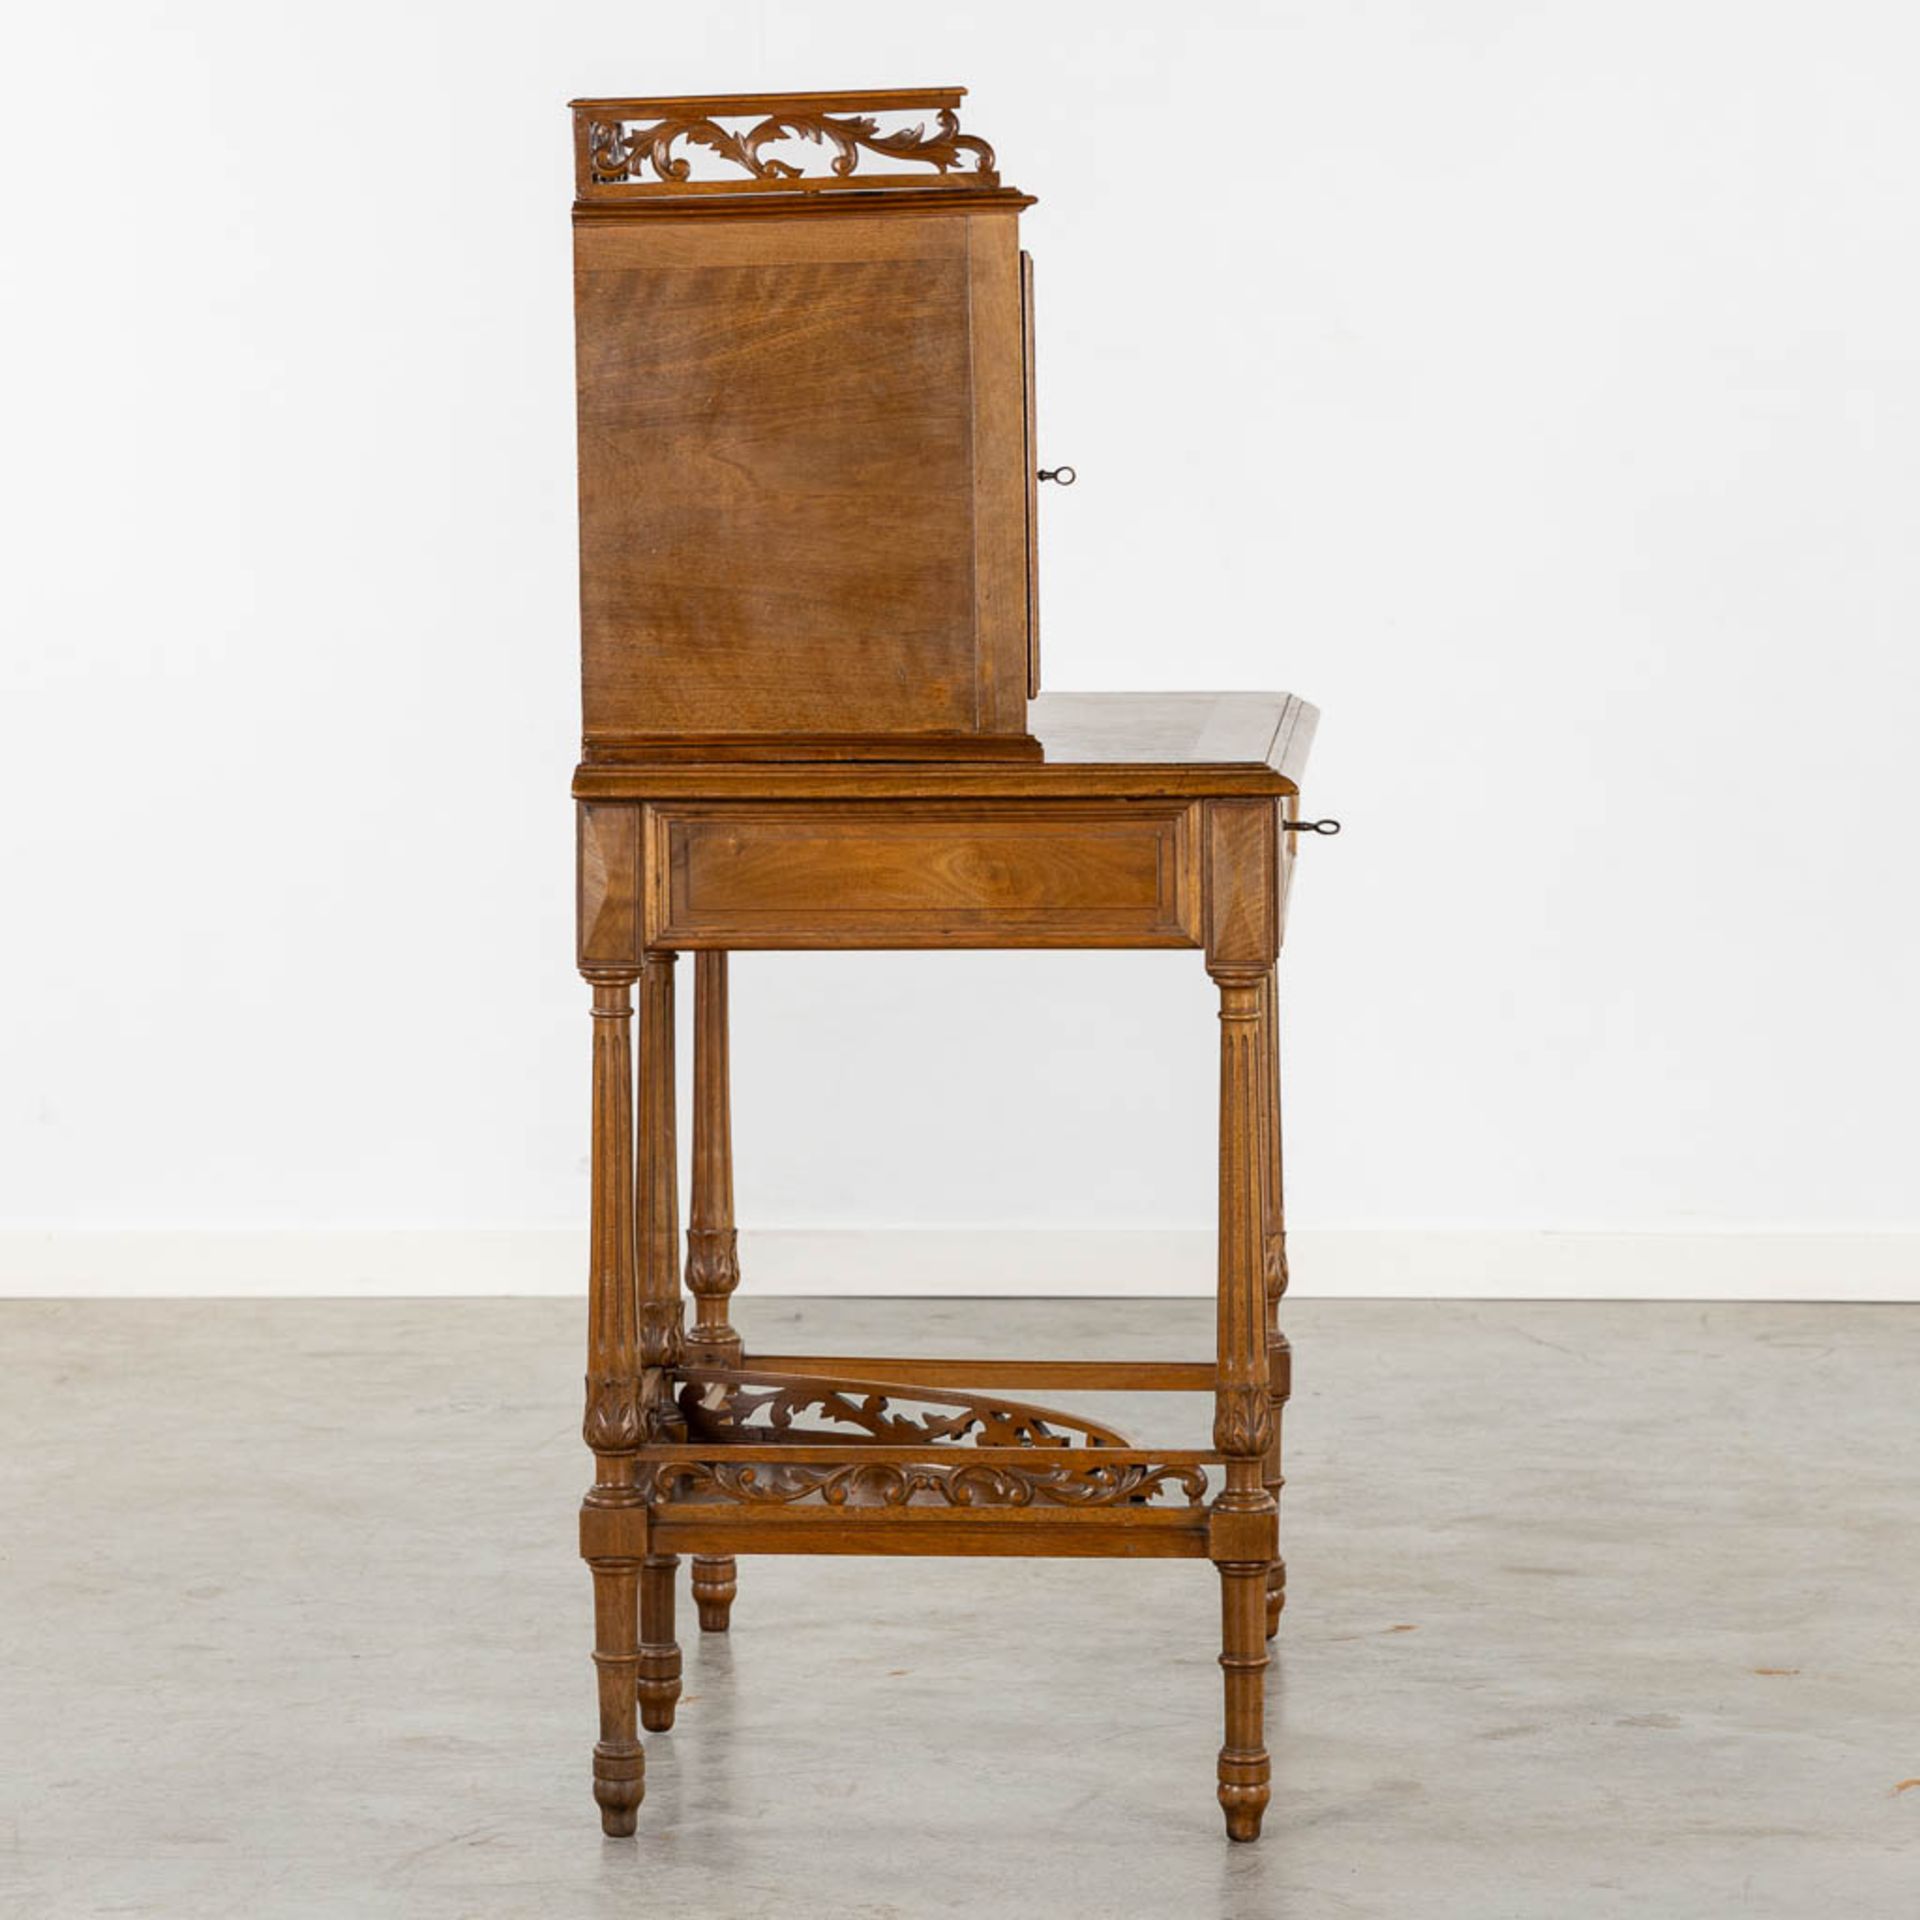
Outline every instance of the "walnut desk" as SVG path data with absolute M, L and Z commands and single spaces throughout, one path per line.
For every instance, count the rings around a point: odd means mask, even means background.
M 639 1730 L 670 1727 L 681 1685 L 674 1619 L 678 1557 L 689 1554 L 701 1627 L 724 1632 L 743 1553 L 1058 1555 L 1211 1559 L 1222 1586 L 1225 1725 L 1217 1791 L 1232 1838 L 1254 1839 L 1270 1795 L 1261 1681 L 1285 1592 L 1277 1535 L 1281 1416 L 1290 1359 L 1275 1314 L 1284 1281 L 1274 975 L 1297 833 L 1297 792 L 1316 713 L 1289 695 L 1039 695 L 1026 718 L 1039 758 L 945 762 L 681 760 L 579 767 L 579 967 L 593 988 L 593 1133 L 586 1439 L 597 1465 L 580 1524 L 594 1585 L 600 1724 L 592 1781 L 607 1833 L 632 1834 L 645 1776 Z M 730 949 L 1194 948 L 1218 988 L 1220 1023 L 1218 1346 L 1211 1360 L 947 1361 L 758 1353 L 731 1324 L 728 1300 L 739 1282 L 730 1164 L 726 955 Z M 1212 1392 L 1210 1445 L 1143 1449 L 1106 1424 L 1003 1394 L 1071 1388 Z M 676 960 L 696 954 L 691 1188 L 683 1285 L 679 1238 L 673 1045 Z

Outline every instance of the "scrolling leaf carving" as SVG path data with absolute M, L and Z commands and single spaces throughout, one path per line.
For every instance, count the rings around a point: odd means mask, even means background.
M 948 1441 L 999 1447 L 1073 1448 L 1127 1447 L 1132 1444 L 1120 1431 L 1083 1416 L 978 1394 L 843 1379 L 753 1371 L 687 1368 L 678 1401 L 693 1439 L 740 1443 L 781 1439 L 826 1438 L 858 1444 L 914 1445 Z M 928 1410 L 917 1414 L 896 1410 L 897 1401 L 921 1404 Z M 795 1426 L 796 1418 L 810 1413 L 819 1426 Z
M 792 1505 L 817 1500 L 828 1508 L 899 1508 L 917 1504 L 965 1507 L 1054 1505 L 1072 1508 L 1151 1503 L 1171 1490 L 1183 1493 L 1188 1506 L 1200 1506 L 1206 1495 L 1206 1474 L 1198 1466 L 1157 1466 L 1140 1463 L 1103 1465 L 1090 1461 L 1032 1467 L 976 1464 L 864 1461 L 845 1464 L 689 1462 L 642 1468 L 642 1491 L 648 1499 L 726 1502 L 751 1505 Z
M 691 180 L 691 161 L 673 149 L 681 145 L 702 147 L 754 179 L 776 182 L 804 179 L 803 169 L 763 151 L 781 141 L 796 138 L 835 149 L 828 171 L 841 179 L 855 174 L 863 150 L 893 160 L 928 164 L 944 175 L 957 169 L 985 185 L 997 184 L 995 156 L 986 141 L 960 132 L 958 116 L 949 108 L 939 108 L 931 134 L 922 123 L 883 135 L 872 116 L 789 113 L 763 118 L 744 133 L 733 133 L 713 118 L 666 118 L 645 126 L 622 121 L 591 121 L 586 132 L 590 179 L 595 185 L 638 184 L 649 169 L 662 186 L 684 185 Z M 971 167 L 960 164 L 971 155 Z

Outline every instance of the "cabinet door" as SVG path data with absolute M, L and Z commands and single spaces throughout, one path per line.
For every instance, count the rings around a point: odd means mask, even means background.
M 1020 258 L 1026 471 L 1026 582 L 1027 688 L 1030 699 L 1040 693 L 1039 613 L 1037 553 L 1037 438 L 1034 333 L 1033 263 L 1031 254 L 1022 249 Z

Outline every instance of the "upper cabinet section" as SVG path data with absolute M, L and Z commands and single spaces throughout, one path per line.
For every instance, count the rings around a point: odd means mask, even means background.
M 576 102 L 575 228 L 585 752 L 598 763 L 698 756 L 948 758 L 1028 755 L 1030 459 L 1018 215 L 1028 198 L 1000 185 L 991 148 L 959 128 L 959 89 L 926 92 Z

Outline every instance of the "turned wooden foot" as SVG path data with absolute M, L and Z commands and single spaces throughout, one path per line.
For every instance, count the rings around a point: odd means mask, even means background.
M 600 1737 L 593 1754 L 593 1794 L 600 1809 L 604 1833 L 616 1837 L 630 1837 L 636 1830 L 638 1808 L 644 1796 L 645 1757 L 636 1726 L 638 1562 L 623 1560 L 592 1560 L 596 1623 L 595 1663 L 599 1697 Z
M 604 1742 L 596 1744 L 594 1760 L 594 1797 L 600 1807 L 603 1832 L 610 1837 L 633 1837 L 637 1829 L 637 1810 L 644 1796 L 644 1753 L 637 1741 L 625 1744 Z
M 640 1580 L 640 1643 L 637 1664 L 637 1693 L 641 1723 L 648 1732 L 663 1732 L 671 1729 L 682 1688 L 682 1655 L 675 1639 L 675 1588 L 679 1557 L 675 1555 L 648 1555 L 642 1564 Z
M 1263 1562 L 1219 1564 L 1223 1607 L 1223 1650 L 1219 1660 L 1224 1673 L 1225 1739 L 1218 1758 L 1218 1794 L 1230 1840 L 1256 1840 L 1270 1797 L 1270 1759 L 1264 1744 L 1263 1675 L 1268 1663 L 1264 1631 L 1265 1594 L 1270 1565 Z
M 723 1633 L 729 1629 L 731 1609 L 737 1594 L 736 1560 L 730 1556 L 693 1556 L 691 1585 L 700 1627 L 704 1632 Z

